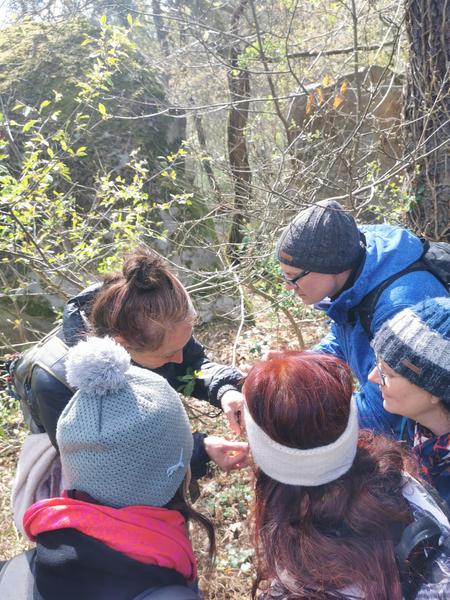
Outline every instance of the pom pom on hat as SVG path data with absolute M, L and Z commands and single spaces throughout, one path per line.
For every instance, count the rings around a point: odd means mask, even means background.
M 81 342 L 69 350 L 66 365 L 67 380 L 70 385 L 84 392 L 102 395 L 121 387 L 126 383 L 125 374 L 130 367 L 131 363 L 130 357 L 126 350 L 112 339 L 107 337 L 103 338 L 91 337 Z

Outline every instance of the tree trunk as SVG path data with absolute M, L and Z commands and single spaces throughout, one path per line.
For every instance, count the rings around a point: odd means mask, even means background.
M 238 67 L 239 45 L 236 41 L 230 48 L 230 69 L 228 73 L 228 83 L 231 99 L 227 130 L 228 138 L 228 151 L 231 170 L 234 182 L 234 208 L 232 222 L 229 237 L 229 244 L 228 253 L 235 265 L 239 260 L 239 246 L 243 240 L 244 235 L 243 226 L 245 222 L 244 216 L 245 210 L 251 195 L 251 181 L 252 175 L 250 167 L 245 134 L 245 129 L 247 125 L 249 112 L 250 80 L 248 70 Z M 239 23 L 248 0 L 241 0 L 232 17 L 231 29 L 232 33 L 237 33 Z
M 410 192 L 414 200 L 408 214 L 409 223 L 414 230 L 430 239 L 445 241 L 450 241 L 449 203 L 450 199 L 450 6 L 449 0 L 405 0 L 407 33 L 409 39 L 410 51 L 405 104 L 406 138 L 406 149 L 412 161 L 409 177 Z

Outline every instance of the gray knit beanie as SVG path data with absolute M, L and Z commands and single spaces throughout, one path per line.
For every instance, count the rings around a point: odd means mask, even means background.
M 57 426 L 57 440 L 60 451 L 63 473 L 68 488 L 86 492 L 102 504 L 115 507 L 134 505 L 164 506 L 172 499 L 183 480 L 190 463 L 193 447 L 192 434 L 187 416 L 178 394 L 162 377 L 150 371 L 131 365 L 130 357 L 126 350 L 111 339 L 91 337 L 70 349 L 66 365 L 68 383 L 78 389 L 60 416 Z
M 278 260 L 287 265 L 318 273 L 334 274 L 343 272 L 357 265 L 364 252 L 360 234 L 353 216 L 348 212 L 336 201 L 324 200 L 300 212 L 297 216 L 284 230 L 278 242 L 276 251 Z
M 428 391 L 450 406 L 450 297 L 428 299 L 401 311 L 379 329 L 372 342 L 372 346 L 377 357 L 387 363 L 395 372 L 404 377 L 414 384 Z

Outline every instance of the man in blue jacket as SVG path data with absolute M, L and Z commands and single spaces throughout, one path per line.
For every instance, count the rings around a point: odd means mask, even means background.
M 356 308 L 369 293 L 387 279 L 417 261 L 422 256 L 423 248 L 420 239 L 406 229 L 388 225 L 366 225 L 358 227 L 354 219 L 337 201 L 324 200 L 302 211 L 285 229 L 277 244 L 277 257 L 288 289 L 292 289 L 301 301 L 326 312 L 331 321 L 330 333 L 314 349 L 338 356 L 349 364 L 359 382 L 359 390 L 356 395 L 361 426 L 397 436 L 401 435 L 401 417 L 387 413 L 383 408 L 383 401 L 378 387 L 366 379 L 375 364 L 375 358 L 368 335 L 365 331 Z M 434 275 L 427 271 L 412 271 L 401 276 L 384 289 L 376 303 L 371 322 L 371 336 L 375 333 L 384 322 L 403 309 L 429 297 L 448 295 L 446 289 Z

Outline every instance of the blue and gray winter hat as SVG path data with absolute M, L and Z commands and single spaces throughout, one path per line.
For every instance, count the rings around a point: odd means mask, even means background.
M 151 371 L 131 365 L 130 355 L 112 339 L 91 337 L 70 348 L 66 365 L 68 383 L 78 389 L 60 416 L 57 426 L 57 440 L 60 451 L 64 480 L 68 488 L 85 492 L 102 504 L 115 507 L 136 505 L 163 506 L 171 500 L 183 481 L 190 463 L 193 447 L 193 440 L 188 418 L 179 396 L 166 380 Z
M 284 230 L 278 242 L 276 252 L 279 261 L 287 265 L 318 273 L 331 274 L 341 273 L 356 266 L 364 253 L 364 246 L 361 241 L 361 236 L 353 216 L 336 201 L 324 200 L 300 212 L 297 216 Z
M 404 377 L 414 384 L 428 391 L 450 406 L 450 297 L 441 297 L 428 299 L 408 308 L 404 309 L 383 325 L 376 334 L 372 342 L 372 346 L 377 357 L 387 363 L 395 372 Z

